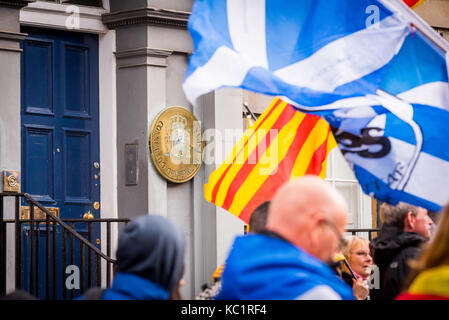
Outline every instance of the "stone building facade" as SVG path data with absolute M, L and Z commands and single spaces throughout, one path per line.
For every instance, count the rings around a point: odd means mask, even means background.
M 271 98 L 235 89 L 225 89 L 203 96 L 198 106 L 190 106 L 182 90 L 182 83 L 193 44 L 186 28 L 193 0 L 150 0 L 56 1 L 0 0 L 0 170 L 18 171 L 28 182 L 32 173 L 24 172 L 24 140 L 23 108 L 29 96 L 24 91 L 28 84 L 24 84 L 22 65 L 23 42 L 30 31 L 45 35 L 56 34 L 63 39 L 75 33 L 96 38 L 97 77 L 92 78 L 88 89 L 97 93 L 97 102 L 90 106 L 98 111 L 98 136 L 96 148 L 98 155 L 94 162 L 98 162 L 97 180 L 92 188 L 99 188 L 99 209 L 91 209 L 96 218 L 131 218 L 144 213 L 157 213 L 168 217 L 184 228 L 187 238 L 185 279 L 186 285 L 181 291 L 186 298 L 193 298 L 210 278 L 216 267 L 223 262 L 235 235 L 243 233 L 244 225 L 239 219 L 204 200 L 203 187 L 209 176 L 220 164 L 226 153 L 232 149 L 237 138 L 224 135 L 213 143 L 217 146 L 205 157 L 213 157 L 215 161 L 206 161 L 194 179 L 182 184 L 174 184 L 164 179 L 153 166 L 149 152 L 148 141 L 151 122 L 158 113 L 170 105 L 187 107 L 202 122 L 203 130 L 214 129 L 223 132 L 230 129 L 243 130 L 245 126 L 243 102 L 247 102 L 256 114 L 260 114 L 271 103 Z M 369 228 L 373 226 L 373 213 L 375 209 L 370 198 L 364 195 L 341 155 L 335 150 L 329 162 L 327 179 L 343 192 L 349 203 L 351 212 L 348 228 Z M 447 37 L 449 2 L 440 0 L 429 0 L 415 11 Z M 137 182 L 134 186 L 125 184 L 126 145 L 137 145 Z M 49 152 L 57 155 L 59 147 L 55 142 Z M 54 167 L 51 179 L 57 180 L 60 174 Z M 13 204 L 7 201 L 5 213 L 11 211 Z M 30 186 L 22 183 L 22 191 L 29 192 Z M 103 230 L 100 238 L 103 245 L 106 236 Z M 29 59 L 46 59 L 37 55 Z M 115 228 L 113 239 L 119 234 Z M 37 92 L 36 101 L 42 99 Z M 88 201 L 87 207 L 94 204 Z

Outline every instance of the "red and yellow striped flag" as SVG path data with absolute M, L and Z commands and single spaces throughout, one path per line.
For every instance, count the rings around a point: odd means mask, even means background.
M 308 174 L 317 175 L 324 179 L 326 174 L 326 167 L 327 155 L 337 145 L 329 125 L 317 115 L 308 115 L 297 111 L 290 105 L 277 97 L 254 124 L 244 134 L 235 146 L 222 165 L 210 175 L 208 183 L 204 187 L 205 199 L 225 209 L 248 223 L 251 213 L 261 204 L 265 201 L 271 200 L 276 190 L 285 182 L 291 179 Z
M 415 8 L 424 2 L 426 0 L 404 0 L 404 1 L 409 7 L 414 8 Z

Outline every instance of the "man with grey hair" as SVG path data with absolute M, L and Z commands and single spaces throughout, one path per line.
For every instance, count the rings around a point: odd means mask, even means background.
M 379 266 L 381 287 L 377 290 L 372 290 L 371 297 L 374 300 L 392 300 L 401 292 L 404 281 L 410 272 L 409 261 L 418 255 L 422 244 L 430 238 L 433 222 L 428 215 L 427 210 L 420 207 L 413 206 L 406 203 L 401 202 L 395 206 L 384 203 L 381 208 L 383 223 L 379 236 L 370 243 L 374 251 L 373 257 L 375 265 Z

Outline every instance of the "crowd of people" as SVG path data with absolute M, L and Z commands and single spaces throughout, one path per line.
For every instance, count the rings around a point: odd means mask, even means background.
M 306 176 L 287 183 L 280 187 L 270 202 L 266 202 L 256 209 L 251 217 L 248 234 L 236 237 L 226 260 L 215 272 L 213 286 L 205 286 L 195 299 L 238 300 L 321 300 L 336 299 L 340 300 L 449 299 L 449 205 L 440 213 L 437 228 L 425 209 L 404 203 L 393 205 L 384 203 L 381 208 L 382 226 L 377 237 L 370 242 L 366 239 L 358 236 L 345 237 L 348 209 L 346 202 L 340 193 L 329 184 L 317 177 Z M 186 241 L 183 231 L 168 219 L 159 215 L 147 214 L 134 219 L 120 233 L 117 252 L 117 270 L 110 288 L 91 288 L 79 300 L 147 300 L 182 299 L 179 288 L 183 285 L 184 259 Z M 16 291 L 9 298 L 18 297 Z

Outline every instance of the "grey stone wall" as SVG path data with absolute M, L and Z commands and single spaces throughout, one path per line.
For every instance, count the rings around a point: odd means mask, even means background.
M 21 131 L 20 108 L 21 95 L 20 90 L 20 59 L 21 51 L 19 42 L 25 38 L 25 34 L 20 33 L 19 14 L 19 9 L 28 3 L 24 1 L 0 1 L 0 174 L 4 170 L 11 170 L 20 172 L 21 168 Z M 14 285 L 15 274 L 14 265 L 14 230 L 11 225 L 7 227 L 7 271 L 7 291 L 13 290 Z M 9 198 L 5 200 L 4 213 L 4 218 L 13 218 L 14 212 L 14 198 Z M 0 191 L 3 191 L 3 180 L 1 180 Z
M 117 88 L 117 124 L 118 216 L 130 218 L 146 212 L 161 214 L 168 217 L 184 229 L 187 239 L 187 247 L 184 278 L 186 285 L 182 289 L 183 297 L 192 299 L 199 293 L 202 284 L 209 282 L 214 271 L 225 259 L 234 236 L 243 233 L 243 224 L 239 219 L 209 203 L 204 198 L 204 186 L 211 172 L 220 165 L 221 161 L 204 164 L 196 176 L 186 183 L 176 184 L 168 182 L 160 176 L 153 165 L 148 149 L 149 128 L 156 114 L 169 106 L 182 106 L 191 110 L 202 124 L 203 129 L 218 129 L 223 133 L 225 129 L 242 129 L 242 108 L 243 96 L 241 90 L 224 90 L 206 95 L 196 107 L 190 106 L 181 88 L 192 47 L 191 39 L 186 27 L 189 14 L 193 1 L 143 1 L 135 0 L 127 2 L 111 0 L 111 13 L 104 15 L 103 20 L 108 27 L 116 30 Z M 126 144 L 139 144 L 139 182 L 137 186 L 126 186 L 124 182 L 124 149 Z M 224 157 L 235 142 L 220 140 L 218 144 L 221 149 L 226 144 L 229 148 L 220 152 Z

